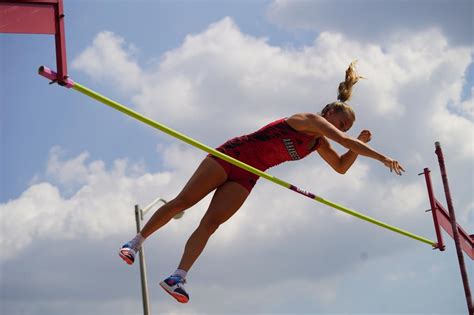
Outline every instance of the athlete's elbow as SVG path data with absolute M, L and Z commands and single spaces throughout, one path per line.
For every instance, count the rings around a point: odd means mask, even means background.
M 346 173 L 348 169 L 346 168 L 338 167 L 340 168 L 335 169 L 337 173 L 342 174 L 342 175 L 346 174 Z
M 347 169 L 342 163 L 341 161 L 339 164 L 334 167 L 333 167 L 336 172 L 343 175 L 347 172 Z

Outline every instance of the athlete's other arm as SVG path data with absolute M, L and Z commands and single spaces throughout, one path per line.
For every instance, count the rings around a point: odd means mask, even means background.
M 321 144 L 317 150 L 320 156 L 337 172 L 344 175 L 353 164 L 359 155 L 355 151 L 350 150 L 346 153 L 340 156 L 333 148 L 330 143 L 325 137 L 321 137 Z M 358 137 L 359 140 L 365 143 L 369 142 L 371 139 L 371 133 L 367 130 L 363 130 Z
M 338 129 L 321 116 L 309 113 L 305 113 L 303 114 L 297 114 L 290 117 L 287 121 L 290 125 L 290 126 L 299 131 L 317 136 L 324 136 L 338 143 L 357 154 L 363 155 L 379 161 L 399 175 L 401 175 L 402 171 L 405 171 L 398 161 L 392 159 L 376 151 L 358 139 L 353 138 Z

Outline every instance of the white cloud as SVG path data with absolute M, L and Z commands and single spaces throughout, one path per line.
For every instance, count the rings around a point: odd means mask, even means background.
M 94 239 L 101 239 L 108 236 L 129 231 L 133 223 L 131 214 L 136 203 L 146 203 L 154 199 L 157 191 L 161 191 L 165 195 L 173 193 L 174 185 L 169 172 L 148 173 L 136 171 L 141 168 L 130 164 L 125 160 L 116 160 L 111 168 L 107 170 L 104 162 L 99 160 L 87 162 L 88 155 L 83 153 L 76 157 L 69 160 L 62 160 L 58 154 L 62 148 L 54 147 L 50 153 L 50 157 L 46 170 L 48 176 L 58 180 L 58 186 L 45 181 L 34 184 L 27 189 L 19 198 L 0 205 L 0 215 L 2 226 L 0 244 L 11 249 L 1 257 L 8 258 L 15 255 L 33 242 L 42 239 L 79 239 L 84 237 Z M 69 193 L 69 187 L 75 187 L 70 197 L 64 197 L 61 191 L 66 189 Z
M 133 45 L 125 45 L 125 40 L 109 31 L 105 31 L 98 34 L 90 47 L 86 48 L 82 53 L 72 61 L 72 68 L 83 71 L 98 81 L 102 80 L 106 80 L 115 85 L 121 90 L 128 91 L 134 91 L 140 88 L 142 81 L 147 80 L 141 76 L 142 72 L 134 56 L 137 50 Z
M 48 163 L 46 173 L 52 176 L 62 184 L 81 184 L 86 183 L 87 177 L 90 172 L 86 167 L 84 162 L 89 158 L 89 154 L 85 152 L 81 154 L 77 157 L 71 160 L 67 161 L 61 161 L 60 158 L 63 153 L 60 147 L 56 146 L 51 149 Z M 96 168 L 101 167 L 96 164 L 91 165 L 92 171 Z
M 140 76 L 150 78 L 131 96 L 137 108 L 146 114 L 210 145 L 217 145 L 233 136 L 252 131 L 274 118 L 286 116 L 296 112 L 317 111 L 335 98 L 337 84 L 342 80 L 344 71 L 351 59 L 358 58 L 360 73 L 368 78 L 357 85 L 352 102 L 358 117 L 353 135 L 360 129 L 369 128 L 374 135 L 371 145 L 380 151 L 400 160 L 408 171 L 404 178 L 394 179 L 379 162 L 365 160 L 344 176 L 336 175 L 321 162 L 308 159 L 288 168 L 282 177 L 292 179 L 297 185 L 344 204 L 354 205 L 356 209 L 388 209 L 380 213 L 386 219 L 400 219 L 411 226 L 410 216 L 418 217 L 424 193 L 417 178 L 410 177 L 421 171 L 432 158 L 432 145 L 435 140 L 443 141 L 445 150 L 457 157 L 456 170 L 472 169 L 473 122 L 467 114 L 449 109 L 464 106 L 461 96 L 466 70 L 471 62 L 472 49 L 450 46 L 445 36 L 434 27 L 415 32 L 387 35 L 389 39 L 385 45 L 367 44 L 334 32 L 322 32 L 312 45 L 298 49 L 272 46 L 263 38 L 256 38 L 242 33 L 230 18 L 225 18 L 199 33 L 187 36 L 182 45 L 164 55 L 158 67 L 141 71 Z M 272 222 L 268 225 L 257 224 L 260 234 L 281 233 L 267 227 L 279 224 L 279 219 L 263 211 L 261 222 Z M 256 219 L 253 215 L 239 214 L 237 227 L 224 229 L 228 239 L 238 236 L 239 226 L 248 224 Z M 277 205 L 294 203 L 294 196 L 275 202 L 273 198 L 259 191 L 262 204 L 274 204 L 274 211 L 286 212 Z M 284 221 L 296 223 L 308 210 L 303 206 Z M 173 162 L 175 153 L 167 150 L 171 168 L 178 170 L 182 168 Z M 461 194 L 467 195 L 472 186 L 462 188 Z M 115 35 L 109 33 L 110 40 L 116 43 Z M 393 213 L 387 211 L 393 206 L 398 210 Z M 101 47 L 93 45 L 94 50 Z
M 26 190 L 19 199 L 0 205 L 0 216 L 2 223 L 2 228 L 0 242 L 2 246 L 7 246 L 10 250 L 5 252 L 1 257 L 4 259 L 17 255 L 17 251 L 29 245 L 36 236 L 46 234 L 53 235 L 64 229 L 58 223 L 63 223 L 65 212 L 62 211 L 62 201 L 58 189 L 47 183 L 42 183 L 33 186 Z
M 166 53 L 156 69 L 140 70 L 138 76 L 144 78 L 141 89 L 132 94 L 133 102 L 141 112 L 164 123 L 211 145 L 218 145 L 227 138 L 243 133 L 252 131 L 274 118 L 286 116 L 299 111 L 318 111 L 327 103 L 335 99 L 335 90 L 349 62 L 355 58 L 360 59 L 360 72 L 369 79 L 358 84 L 353 101 L 359 121 L 375 130 L 378 141 L 389 143 L 393 138 L 388 138 L 384 129 L 390 128 L 404 140 L 405 148 L 394 153 L 401 155 L 408 149 L 411 155 L 416 155 L 419 139 L 411 137 L 414 130 L 423 132 L 430 129 L 429 137 L 451 138 L 449 149 L 466 153 L 470 150 L 468 141 L 460 140 L 459 130 L 473 129 L 470 115 L 464 111 L 449 111 L 448 105 L 457 108 L 470 108 L 460 98 L 465 72 L 471 61 L 471 49 L 450 47 L 441 33 L 435 29 L 393 36 L 386 46 L 360 43 L 337 33 L 325 32 L 319 35 L 312 46 L 295 49 L 285 49 L 269 45 L 265 40 L 243 34 L 230 18 L 225 18 L 202 32 L 188 36 L 180 47 Z M 96 51 L 98 55 L 103 55 L 102 46 L 114 47 L 120 51 L 114 54 L 124 56 L 127 52 L 113 43 L 124 41 L 111 33 L 106 38 L 111 44 L 102 42 L 86 49 Z M 437 127 L 438 121 L 430 118 L 436 116 L 461 123 L 460 127 L 448 130 Z M 100 71 L 96 73 L 109 73 L 111 79 L 116 77 L 114 71 Z M 132 58 L 123 62 L 137 64 Z M 211 121 L 213 128 L 206 127 Z M 403 121 L 403 131 L 399 126 Z

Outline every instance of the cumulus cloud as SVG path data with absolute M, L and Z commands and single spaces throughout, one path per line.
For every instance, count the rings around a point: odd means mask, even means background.
M 128 44 L 126 45 L 125 40 L 108 31 L 105 31 L 98 34 L 94 40 L 91 46 L 87 47 L 82 53 L 73 60 L 72 67 L 86 73 L 98 81 L 102 80 L 106 80 L 115 85 L 121 90 L 128 92 L 138 89 L 144 79 L 140 77 L 142 71 L 139 66 L 135 56 L 137 50 L 135 46 Z
M 258 38 L 242 33 L 232 19 L 224 18 L 199 33 L 187 36 L 181 46 L 166 53 L 155 68 L 141 69 L 140 77 L 150 78 L 132 96 L 133 104 L 142 112 L 211 145 L 218 145 L 230 137 L 255 130 L 272 119 L 306 111 L 316 112 L 325 104 L 335 99 L 335 91 L 349 62 L 357 57 L 359 61 L 359 72 L 369 79 L 357 84 L 352 101 L 358 117 L 353 133 L 368 127 L 374 135 L 371 145 L 380 151 L 400 160 L 408 170 L 407 176 L 397 180 L 386 173 L 386 169 L 377 162 L 363 160 L 348 175 L 338 178 L 324 164 L 314 167 L 314 160 L 307 159 L 294 165 L 282 174 L 284 178 L 296 170 L 293 182 L 307 184 L 304 188 L 311 190 L 316 187 L 317 191 L 361 208 L 380 208 L 380 205 L 395 206 L 404 214 L 412 214 L 421 204 L 423 187 L 411 175 L 420 172 L 431 158 L 433 142 L 439 139 L 444 145 L 445 150 L 456 156 L 451 176 L 466 176 L 465 170 L 472 169 L 473 147 L 473 121 L 466 112 L 452 109 L 466 107 L 465 100 L 461 99 L 466 70 L 472 61 L 472 49 L 451 46 L 442 32 L 434 28 L 408 33 L 387 35 L 390 39 L 387 44 L 374 45 L 347 38 L 343 33 L 322 32 L 311 45 L 297 49 L 272 46 L 263 38 Z M 123 39 L 114 34 L 108 34 L 109 41 L 126 45 Z M 309 169 L 315 180 L 307 181 L 300 176 Z M 461 196 L 468 196 L 472 185 L 460 189 Z M 359 193 L 372 192 L 369 198 L 361 200 Z M 93 50 L 102 55 L 100 45 L 92 45 Z M 122 50 L 115 55 L 127 55 Z M 124 50 L 120 45 L 115 49 Z M 470 202 L 467 197 L 462 202 Z M 124 62 L 135 62 L 131 59 Z
M 331 1 L 325 0 L 320 1 L 302 0 L 274 0 L 269 6 L 267 13 L 269 20 L 287 29 L 309 30 L 318 32 L 333 31 L 343 33 L 356 40 L 367 42 L 388 42 L 391 36 L 396 33 L 406 35 L 428 28 L 438 28 L 452 44 L 472 46 L 473 42 L 473 26 L 472 22 L 473 2 L 468 0 L 440 1 L 396 1 L 386 2 L 375 0 L 352 1 L 342 0 Z
M 61 157 L 64 153 L 60 147 L 56 146 L 51 149 L 48 163 L 46 173 L 51 176 L 60 183 L 64 185 L 77 183 L 78 184 L 83 184 L 86 182 L 88 174 L 93 171 L 101 167 L 97 164 L 103 164 L 99 162 L 91 165 L 89 170 L 86 166 L 85 161 L 89 158 L 89 154 L 86 151 L 75 158 L 71 160 L 65 161 L 61 160 Z
M 406 242 L 393 242 L 393 236 L 319 204 L 262 180 L 247 204 L 211 238 L 206 251 L 196 265 L 190 276 L 194 283 L 194 290 L 205 296 L 213 296 L 222 289 L 221 277 L 211 277 L 216 274 L 226 274 L 226 287 L 234 298 L 213 303 L 214 312 L 227 311 L 246 312 L 260 308 L 263 300 L 270 302 L 277 296 L 285 296 L 288 287 L 298 285 L 308 293 L 305 304 L 317 309 L 323 306 L 330 307 L 337 302 L 337 297 L 342 288 L 341 277 L 365 262 L 358 258 L 363 254 L 374 259 L 406 246 Z M 0 206 L 0 218 L 3 225 L 0 244 L 10 249 L 2 258 L 2 266 L 18 265 L 23 253 L 28 256 L 48 254 L 37 252 L 47 244 L 63 244 L 55 251 L 58 256 L 80 261 L 81 251 L 98 258 L 93 267 L 110 268 L 115 265 L 110 252 L 117 249 L 109 241 L 131 237 L 134 226 L 132 211 L 134 203 L 145 204 L 155 198 L 158 190 L 163 197 L 172 196 L 181 188 L 203 155 L 188 147 L 174 145 L 157 152 L 164 157 L 163 165 L 168 171 L 151 173 L 143 166 L 119 159 L 109 165 L 99 160 L 93 160 L 85 153 L 67 158 L 67 153 L 60 147 L 53 147 L 45 172 L 52 182 L 42 181 L 34 184 L 16 199 Z M 338 201 L 352 203 L 356 208 L 368 204 L 359 197 L 367 195 L 367 191 L 376 192 L 375 204 L 397 199 L 398 195 L 412 193 L 411 187 L 379 187 L 368 181 L 368 164 L 361 163 L 352 169 L 349 178 L 337 175 L 321 165 L 310 169 L 303 165 L 277 168 L 277 175 L 299 183 L 303 187 L 310 187 L 329 198 L 340 197 Z M 207 198 L 191 210 L 178 222 L 166 226 L 156 239 L 149 240 L 146 244 L 159 244 L 147 247 L 150 266 L 159 266 L 159 278 L 174 265 L 186 240 L 199 221 L 209 202 Z M 399 213 L 384 214 L 368 211 L 370 215 L 396 221 L 402 225 L 419 216 L 410 213 L 403 219 Z M 197 301 L 183 312 L 207 313 L 209 308 L 207 303 Z M 172 303 L 160 295 L 155 302 L 164 310 L 173 310 Z M 412 210 L 418 207 L 418 197 L 407 199 L 403 205 Z M 242 274 L 253 274 L 257 272 L 266 279 L 264 284 L 255 276 L 242 282 Z M 76 165 L 81 179 L 80 185 L 71 174 L 70 165 Z M 70 197 L 63 196 L 64 187 L 69 187 L 70 181 L 76 185 Z M 69 280 L 85 285 L 90 282 L 72 276 L 65 271 Z M 48 277 L 47 272 L 37 272 L 34 283 Z M 96 306 L 112 308 L 115 297 Z M 13 276 L 7 276 L 5 282 L 18 290 Z M 321 185 L 330 181 L 337 185 L 337 191 L 331 191 L 330 185 Z M 281 305 L 292 301 L 292 296 L 280 301 Z M 382 247 L 382 242 L 391 242 L 390 249 Z M 74 243 L 75 253 L 66 250 Z M 358 260 L 341 260 L 341 255 Z M 107 283 L 118 281 L 107 276 Z M 233 273 L 228 274 L 228 266 L 233 266 Z M 379 234 L 376 239 L 370 235 L 375 232 Z M 66 258 L 58 258 L 57 265 Z M 353 235 L 352 240 L 347 239 L 347 235 Z M 50 283 L 54 288 L 60 283 Z M 417 229 L 419 224 L 410 224 Z M 72 299 L 69 303 L 80 303 Z M 70 269 L 75 265 L 68 262 Z M 163 257 L 162 251 L 169 253 Z M 127 274 L 122 277 L 133 278 Z
M 2 227 L 0 243 L 11 248 L 2 258 L 13 256 L 36 240 L 45 239 L 77 239 L 84 238 L 101 239 L 108 236 L 131 231 L 133 224 L 131 213 L 135 204 L 140 202 L 143 206 L 157 197 L 155 192 L 160 191 L 165 196 L 175 193 L 172 189 L 177 189 L 176 185 L 171 178 L 171 173 L 166 171 L 151 173 L 144 172 L 140 163 L 132 164 L 122 158 L 117 160 L 108 168 L 102 160 L 89 161 L 88 153 L 83 153 L 68 160 L 63 158 L 62 148 L 55 147 L 51 150 L 48 163 L 46 167 L 45 177 L 51 177 L 51 182 L 37 179 L 38 183 L 32 185 L 18 198 L 0 205 L 0 212 Z M 172 158 L 176 159 L 181 154 L 177 154 Z M 65 196 L 65 190 L 71 196 Z M 193 154 L 187 154 L 188 159 Z
M 299 111 L 318 111 L 327 103 L 335 99 L 335 90 L 349 62 L 356 57 L 360 60 L 360 72 L 368 78 L 357 86 L 353 102 L 361 122 L 371 121 L 371 127 L 383 135 L 382 128 L 389 129 L 400 136 L 411 151 L 417 150 L 416 144 L 410 134 L 416 129 L 430 131 L 430 136 L 460 139 L 460 130 L 473 127 L 468 111 L 450 111 L 448 105 L 464 109 L 470 107 L 460 97 L 464 82 L 464 74 L 471 61 L 471 50 L 466 48 L 454 48 L 448 45 L 445 37 L 439 31 L 432 29 L 412 33 L 406 36 L 393 35 L 389 44 L 382 46 L 361 43 L 347 38 L 340 33 L 324 32 L 318 36 L 313 45 L 299 49 L 285 49 L 269 45 L 264 38 L 256 38 L 242 33 L 230 18 L 225 18 L 198 34 L 187 36 L 180 47 L 165 54 L 156 69 L 140 70 L 139 77 L 148 78 L 132 97 L 133 103 L 140 111 L 199 139 L 205 139 L 208 144 L 215 145 L 236 134 L 250 132 L 274 118 L 286 116 Z M 116 35 L 108 33 L 106 38 L 113 44 L 94 44 L 85 51 L 94 51 L 100 56 L 104 54 L 102 46 L 112 46 L 119 50 L 116 55 L 126 55 L 126 50 L 112 43 L 125 41 Z M 433 127 L 438 123 L 430 119 L 436 115 L 460 122 L 459 128 L 448 130 Z M 450 149 L 469 152 L 468 143 L 460 140 L 452 144 Z M 117 77 L 113 71 L 97 71 L 96 73 L 110 73 L 110 78 Z M 132 76 L 122 78 L 131 83 L 136 79 Z M 123 59 L 124 64 L 135 63 L 133 59 Z M 204 128 L 211 120 L 213 128 Z M 232 124 L 222 117 L 232 118 Z M 403 120 L 403 129 L 398 127 Z

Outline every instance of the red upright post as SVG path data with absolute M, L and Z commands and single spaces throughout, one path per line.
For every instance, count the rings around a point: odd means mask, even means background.
M 58 0 L 55 9 L 55 20 L 56 32 L 55 36 L 56 52 L 56 58 L 58 78 L 58 83 L 64 86 L 64 82 L 68 79 L 67 65 L 66 46 L 65 40 L 64 11 L 63 0 Z
M 436 141 L 435 145 L 436 149 L 436 154 L 438 157 L 442 179 L 448 207 L 452 230 L 460 268 L 468 309 L 470 315 L 474 315 L 474 311 L 470 288 L 469 285 L 467 273 L 460 241 L 460 238 L 453 205 L 449 187 L 446 169 L 444 161 L 444 157 L 441 148 L 440 143 Z
M 446 246 L 444 244 L 443 238 L 440 226 L 439 217 L 439 211 L 436 200 L 434 196 L 434 191 L 433 191 L 429 168 L 425 168 L 423 173 L 419 174 L 419 175 L 423 174 L 425 175 L 425 179 L 427 186 L 428 193 L 434 225 L 437 238 L 438 242 L 436 245 L 435 249 L 439 249 L 440 251 L 444 251 Z

